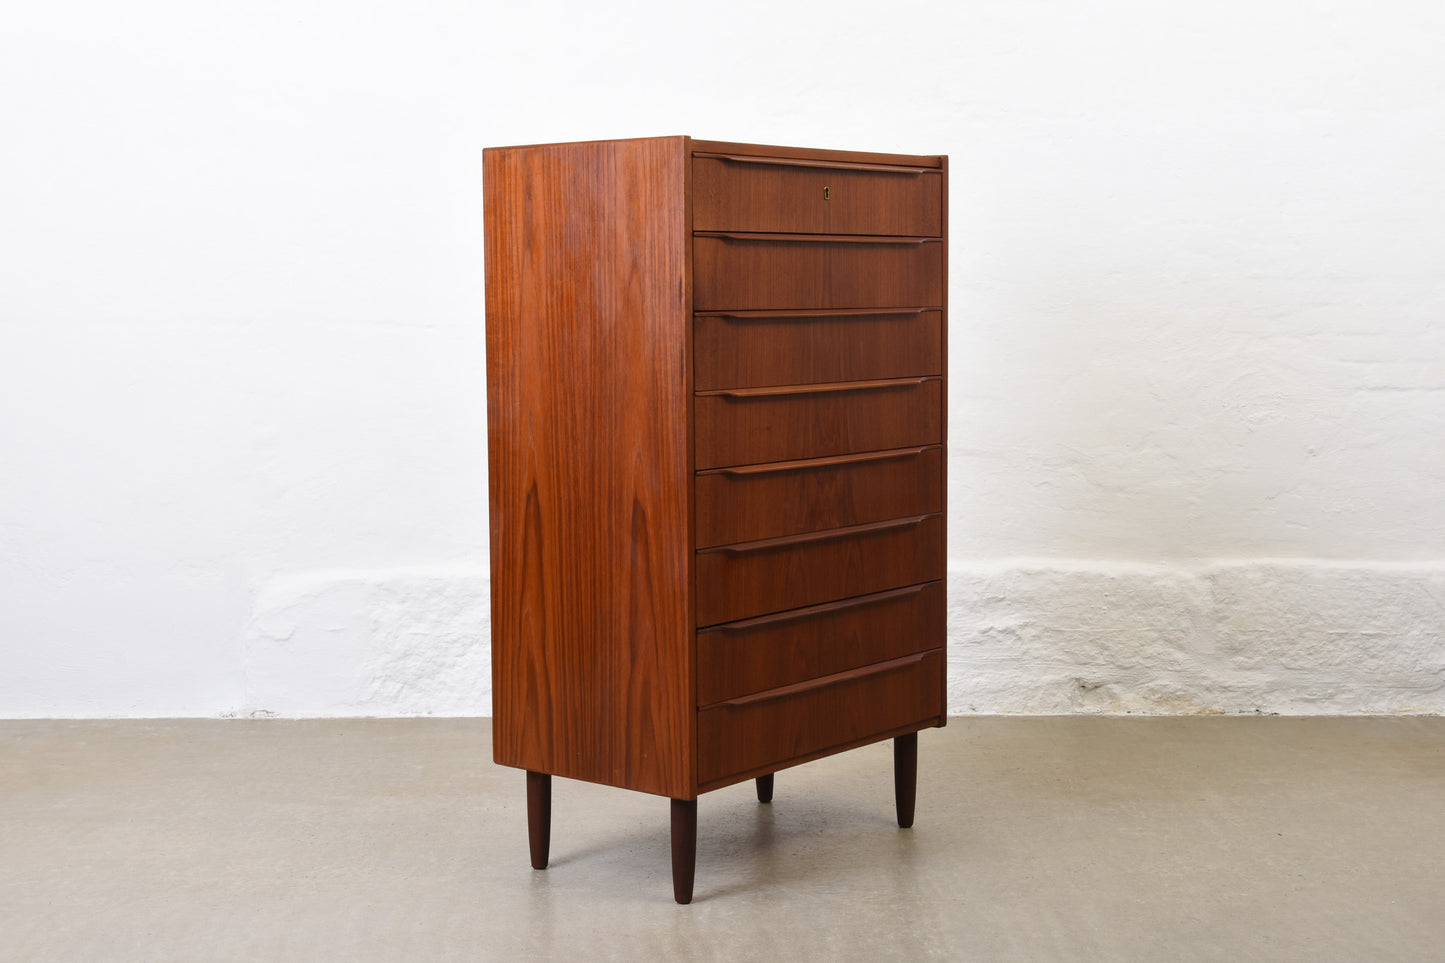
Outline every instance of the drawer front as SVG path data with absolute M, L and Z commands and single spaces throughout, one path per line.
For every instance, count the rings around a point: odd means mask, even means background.
M 883 166 L 701 154 L 693 159 L 694 226 L 696 230 L 879 235 L 940 235 L 942 175 L 938 169 Z
M 806 236 L 789 238 L 758 234 L 697 234 L 694 239 L 694 307 L 699 310 L 810 309 L 941 306 L 943 298 L 942 244 L 936 240 L 831 239 Z
M 830 751 L 870 741 L 907 728 L 934 724 L 944 713 L 942 685 L 943 657 L 938 649 L 803 685 L 738 699 L 699 711 L 697 728 L 698 748 L 697 774 L 700 786 L 738 776 L 744 777 Z
M 723 469 L 700 473 L 695 480 L 696 542 L 699 548 L 858 525 L 871 522 L 942 511 L 942 448 L 933 446 Z
M 938 444 L 942 441 L 941 380 L 934 378 L 779 388 L 731 389 L 697 395 L 694 406 L 696 466 L 697 470 Z
M 775 313 L 758 312 L 698 315 L 694 319 L 694 376 L 696 390 L 887 379 L 943 373 L 941 311 L 920 309 L 891 313 L 884 309 L 867 309 L 850 313 L 805 312 Z
M 942 515 L 936 514 L 700 550 L 696 558 L 696 625 L 703 627 L 856 596 L 941 578 L 944 573 L 944 529 Z
M 945 619 L 943 583 L 937 581 L 718 626 L 697 633 L 698 704 L 702 706 L 882 662 L 944 645 Z

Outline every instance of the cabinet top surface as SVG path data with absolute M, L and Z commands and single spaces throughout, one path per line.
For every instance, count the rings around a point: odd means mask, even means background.
M 526 150 L 651 140 L 676 140 L 685 145 L 685 149 L 694 152 L 734 154 L 806 159 L 827 159 L 856 161 L 860 163 L 903 164 L 912 166 L 942 168 L 946 162 L 946 155 L 919 155 L 794 147 L 693 139 L 687 136 L 655 138 L 632 138 L 612 140 L 579 141 L 491 147 L 486 151 Z

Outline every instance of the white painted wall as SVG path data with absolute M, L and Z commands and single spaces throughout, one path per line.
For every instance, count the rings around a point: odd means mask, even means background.
M 1445 7 L 1427 0 L 1148 2 L 596 4 L 279 0 L 112 4 L 60 0 L 7 10 L 0 45 L 0 716 L 487 713 L 481 150 L 485 145 L 660 134 L 952 155 L 951 668 L 954 711 L 1445 711 L 1445 56 Z

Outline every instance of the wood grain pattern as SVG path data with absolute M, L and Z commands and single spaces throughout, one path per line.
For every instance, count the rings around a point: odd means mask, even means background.
M 936 238 L 903 243 L 873 239 L 795 239 L 784 235 L 745 237 L 698 234 L 694 241 L 694 306 L 699 311 L 713 310 L 936 307 L 942 303 L 943 247 Z
M 946 158 L 941 155 L 917 155 L 882 152 L 870 152 L 768 145 L 761 145 L 733 142 L 692 139 L 690 143 L 693 151 L 708 154 L 737 154 L 784 158 L 810 159 L 825 162 L 842 162 L 914 167 L 941 168 Z
M 689 319 L 685 138 L 663 138 L 487 150 L 484 154 L 494 697 L 494 756 L 499 763 L 680 798 L 694 798 L 689 504 L 689 383 L 685 373 Z
M 939 514 L 913 519 L 901 519 L 850 528 L 703 550 L 697 554 L 697 625 L 706 626 L 846 598 L 941 578 L 944 573 L 943 522 Z
M 938 696 L 938 680 L 943 660 L 939 649 L 819 680 L 791 689 L 777 690 L 768 696 L 718 706 L 699 711 L 698 738 L 699 781 L 703 784 L 735 777 L 747 778 L 756 769 L 785 765 L 814 753 L 876 737 L 902 727 L 934 725 L 942 711 Z
M 937 169 L 919 168 L 814 167 L 792 166 L 785 161 L 774 163 L 754 157 L 741 161 L 730 155 L 701 155 L 694 158 L 694 229 L 700 231 L 745 231 L 830 234 L 919 235 L 939 236 L 941 229 L 940 195 L 942 178 Z
M 942 583 L 935 581 L 698 630 L 698 700 L 701 707 L 729 699 L 836 673 L 942 646 L 945 636 L 945 598 Z
M 696 465 L 699 470 L 741 465 L 936 444 L 942 441 L 941 379 L 902 380 L 895 384 L 877 384 L 845 390 L 784 392 L 761 394 L 700 395 L 695 401 Z
M 850 526 L 884 519 L 938 512 L 943 508 L 941 447 L 935 446 L 779 463 L 742 469 L 720 469 L 698 473 L 695 492 L 696 534 L 698 548 Z
M 888 314 L 888 309 L 868 309 L 868 313 L 838 314 L 826 310 L 700 314 L 694 318 L 695 385 L 698 390 L 720 388 L 870 380 L 945 373 L 940 310 L 913 310 Z

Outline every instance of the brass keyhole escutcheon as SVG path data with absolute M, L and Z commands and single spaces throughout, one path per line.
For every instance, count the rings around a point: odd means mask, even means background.
M 830 200 L 830 188 L 826 185 L 823 190 L 823 194 L 825 201 Z

